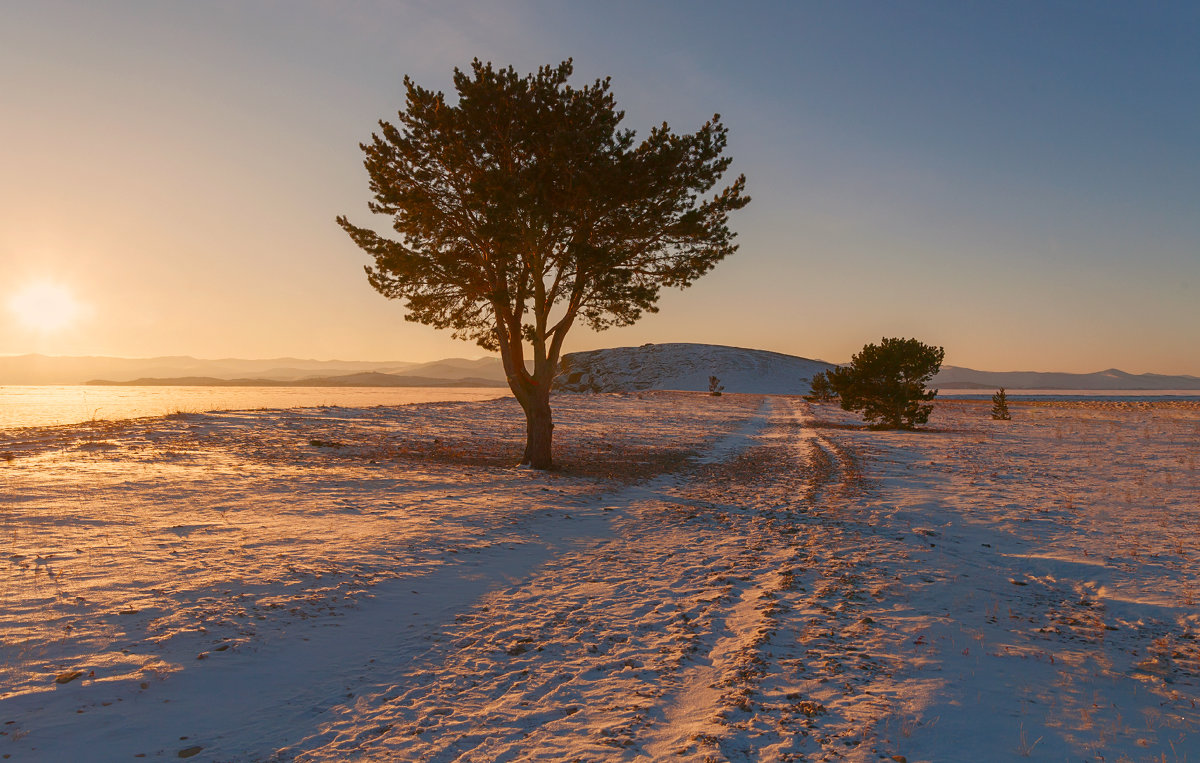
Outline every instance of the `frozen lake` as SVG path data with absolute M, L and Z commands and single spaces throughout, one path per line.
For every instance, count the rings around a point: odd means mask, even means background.
M 446 401 L 480 401 L 508 395 L 505 388 L 416 387 L 389 388 L 295 387 L 115 386 L 65 385 L 61 386 L 0 386 L 0 428 L 73 424 L 93 420 L 116 420 L 183 412 L 193 413 L 217 410 L 310 407 L 325 405 L 360 407 Z

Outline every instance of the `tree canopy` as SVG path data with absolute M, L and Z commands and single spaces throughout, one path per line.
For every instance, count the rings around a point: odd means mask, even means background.
M 876 428 L 909 429 L 927 422 L 933 406 L 927 403 L 936 397 L 938 391 L 925 388 L 939 369 L 944 357 L 944 349 L 924 344 L 915 339 L 883 338 L 880 344 L 869 344 L 853 357 L 849 365 L 831 369 L 826 374 L 830 385 L 839 397 L 844 410 L 861 412 L 864 420 Z
M 574 69 L 571 60 L 525 75 L 474 60 L 469 72 L 454 69 L 455 104 L 405 77 L 406 103 L 393 124 L 382 120 L 370 143 L 362 144 L 373 199 L 369 211 L 390 217 L 396 240 L 338 217 L 338 223 L 375 262 L 366 268 L 370 284 L 386 297 L 404 300 L 406 319 L 452 331 L 454 336 L 500 352 L 511 389 L 525 411 L 528 423 L 525 462 L 539 468 L 551 467 L 549 392 L 566 333 L 579 320 L 597 330 L 632 324 L 647 312 L 654 312 L 661 287 L 685 288 L 737 249 L 727 215 L 747 204 L 744 176 L 709 196 L 732 160 L 724 155 L 728 133 L 717 114 L 693 134 L 676 134 L 663 122 L 638 143 L 632 130 L 619 128 L 625 113 L 617 109 L 608 78 L 575 88 L 567 83 Z

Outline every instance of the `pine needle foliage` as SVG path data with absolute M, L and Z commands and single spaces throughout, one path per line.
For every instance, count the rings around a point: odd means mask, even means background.
M 1011 416 L 1008 408 L 1005 388 L 1001 387 L 992 397 L 992 406 L 991 417 L 995 420 L 1011 420 Z
M 826 372 L 819 372 L 814 374 L 810 381 L 810 394 L 805 396 L 804 399 L 810 402 L 830 402 L 836 399 L 837 395 L 829 381 L 829 377 Z
M 826 373 L 830 384 L 839 397 L 844 410 L 859 411 L 867 423 L 877 429 L 912 429 L 928 420 L 937 391 L 924 388 L 941 367 L 945 349 L 924 344 L 915 339 L 883 338 L 880 344 L 869 344 L 853 357 L 849 365 L 832 369 Z
M 338 223 L 375 262 L 366 268 L 369 283 L 384 296 L 404 301 L 406 319 L 439 328 L 501 354 L 511 389 L 527 414 L 528 434 L 524 461 L 537 468 L 550 468 L 550 387 L 568 330 L 579 320 L 595 330 L 632 324 L 655 306 L 662 287 L 686 288 L 737 249 L 727 216 L 748 203 L 743 175 L 710 196 L 732 161 L 725 154 L 728 133 L 717 114 L 693 134 L 677 134 L 664 122 L 638 143 L 632 130 L 625 129 L 607 78 L 577 87 L 567 84 L 574 70 L 571 60 L 525 75 L 475 59 L 468 71 L 454 70 L 455 103 L 404 78 L 407 101 L 394 124 L 382 120 L 370 143 L 362 144 L 373 199 L 369 211 L 390 217 L 397 238 L 388 238 L 339 216 Z

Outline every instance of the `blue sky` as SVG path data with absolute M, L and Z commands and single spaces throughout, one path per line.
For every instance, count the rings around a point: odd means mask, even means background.
M 576 328 L 566 350 L 653 342 L 694 341 L 757 347 L 839 362 L 880 336 L 912 336 L 946 347 L 947 363 L 997 370 L 1200 372 L 1200 6 L 1168 3 L 680 3 L 588 2 L 256 3 L 8 2 L 0 12 L 0 82 L 7 106 L 0 127 L 6 166 L 0 177 L 0 297 L 32 281 L 53 280 L 74 292 L 87 318 L 53 332 L 35 330 L 0 311 L 0 353 L 424 359 L 481 354 L 478 348 L 402 319 L 401 306 L 372 292 L 360 270 L 366 260 L 332 222 L 337 213 L 368 222 L 366 181 L 357 144 L 401 105 L 401 76 L 449 91 L 451 69 L 477 57 L 526 71 L 573 56 L 580 81 L 608 76 L 628 126 L 641 132 L 662 121 L 688 132 L 719 111 L 729 127 L 733 172 L 745 172 L 753 202 L 733 219 L 742 249 L 688 291 L 663 293 L 661 312 L 632 327 L 595 334 Z

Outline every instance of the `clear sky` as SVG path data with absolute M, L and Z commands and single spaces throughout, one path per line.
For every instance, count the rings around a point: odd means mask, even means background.
M 746 173 L 752 204 L 731 218 L 742 249 L 689 290 L 663 293 L 660 312 L 631 327 L 592 335 L 580 326 L 567 339 L 566 351 L 651 342 L 691 341 L 747 346 L 839 362 L 880 336 L 911 336 L 946 347 L 946 363 L 995 370 L 1200 372 L 1200 6 L 1194 3 L 1014 2 L 478 2 L 156 2 L 5 0 L 0 15 L 0 354 L 24 353 L 425 360 L 484 354 L 479 348 L 402 319 L 402 306 L 374 293 L 361 270 L 367 259 L 333 222 L 338 213 L 367 225 L 367 181 L 357 144 L 401 106 L 403 74 L 428 87 L 451 91 L 451 70 L 477 57 L 526 72 L 573 56 L 579 81 L 608 76 L 628 126 L 642 134 L 659 121 L 688 132 L 719 111 L 730 130 L 731 173 Z M 60 322 L 37 316 L 31 300 L 59 303 Z

